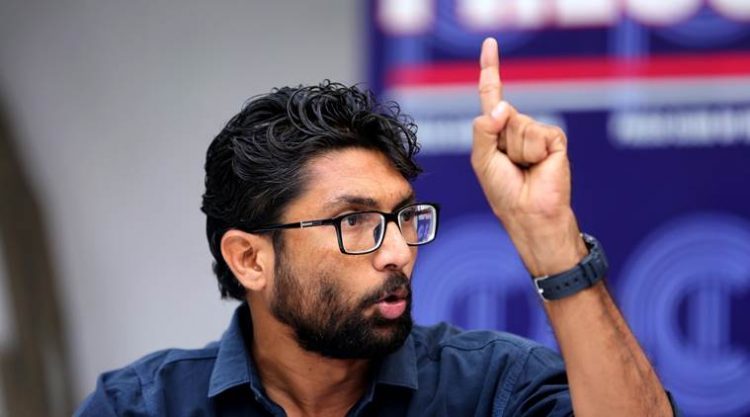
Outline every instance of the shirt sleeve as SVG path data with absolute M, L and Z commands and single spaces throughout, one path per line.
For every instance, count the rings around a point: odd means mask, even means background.
M 567 378 L 562 358 L 555 352 L 542 346 L 531 349 L 519 374 L 510 397 L 510 401 L 503 415 L 504 416 L 535 417 L 554 417 L 573 416 L 572 405 Z
M 103 374 L 98 380 L 95 390 L 83 402 L 75 413 L 73 417 L 149 417 L 153 415 L 147 412 L 143 398 L 140 381 L 136 373 L 130 367 Z
M 539 417 L 554 417 L 573 416 L 572 402 L 570 396 L 569 387 L 562 358 L 555 352 L 543 346 L 532 349 L 518 378 L 506 416 Z M 673 416 L 678 417 L 682 416 L 671 394 L 667 390 L 666 394 L 673 411 Z

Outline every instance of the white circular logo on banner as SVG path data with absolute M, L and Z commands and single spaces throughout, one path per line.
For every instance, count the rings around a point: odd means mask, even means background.
M 750 357 L 747 346 L 740 346 L 732 342 L 732 324 L 747 333 L 746 317 L 731 317 L 732 297 L 750 292 L 750 222 L 737 217 L 723 214 L 701 214 L 687 216 L 671 222 L 655 231 L 638 246 L 627 262 L 620 278 L 620 295 L 623 310 L 637 337 L 649 352 L 663 382 L 675 396 L 682 409 L 692 416 L 738 416 L 750 412 Z
M 511 330 L 550 346 L 554 346 L 554 337 L 548 325 L 530 277 L 505 231 L 501 227 L 497 219 L 491 216 L 472 216 L 453 220 L 441 227 L 434 242 L 420 249 L 420 253 L 412 283 L 414 294 L 414 316 L 417 323 L 428 324 L 446 321 L 468 328 L 506 330 Z M 515 324 L 515 328 L 509 329 L 511 324 Z

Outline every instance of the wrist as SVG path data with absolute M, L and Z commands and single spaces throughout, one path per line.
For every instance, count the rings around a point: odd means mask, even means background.
M 573 296 L 600 283 L 606 276 L 608 269 L 608 263 L 605 255 L 598 240 L 591 235 L 581 234 L 589 253 L 577 264 L 572 268 L 563 272 L 553 275 L 533 277 L 534 284 L 539 294 L 544 301 L 553 301 Z
M 541 221 L 533 219 L 522 223 L 517 222 L 504 225 L 524 264 L 532 277 L 552 275 L 562 272 L 574 267 L 588 254 L 588 250 L 581 236 L 575 217 L 572 212 L 563 218 L 552 221 L 548 219 Z

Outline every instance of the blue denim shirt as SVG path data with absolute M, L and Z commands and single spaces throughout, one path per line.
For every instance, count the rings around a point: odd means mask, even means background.
M 557 353 L 539 344 L 507 333 L 484 331 L 462 331 L 445 323 L 430 327 L 416 326 L 401 348 L 378 363 L 369 388 L 364 395 L 348 413 L 349 417 L 362 416 L 573 416 L 572 407 L 563 362 Z M 106 373 L 99 378 L 96 389 L 84 402 L 75 415 L 83 417 L 146 416 L 285 416 L 285 412 L 267 396 L 247 348 L 252 326 L 247 305 L 243 304 L 236 310 L 229 327 L 220 340 L 198 350 L 182 350 L 172 349 L 153 353 L 124 368 Z

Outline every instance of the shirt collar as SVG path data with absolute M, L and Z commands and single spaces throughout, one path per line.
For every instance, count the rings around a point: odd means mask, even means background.
M 249 352 L 246 348 L 244 334 L 252 335 L 252 323 L 247 304 L 243 303 L 235 310 L 229 326 L 223 335 L 219 343 L 217 357 L 210 378 L 208 396 L 213 397 L 231 388 L 245 384 L 250 384 L 252 390 L 257 393 L 262 392 L 262 387 L 253 362 Z M 411 333 L 403 345 L 398 350 L 384 358 L 380 363 L 374 383 L 399 386 L 417 390 L 418 385 L 417 362 L 414 341 Z
M 375 384 L 381 384 L 399 386 L 416 390 L 418 387 L 418 380 L 417 363 L 415 345 L 412 334 L 410 334 L 403 345 L 395 352 L 385 357 L 381 362 L 375 378 Z
M 220 340 L 216 359 L 210 379 L 208 396 L 213 397 L 230 388 L 251 382 L 251 367 L 249 361 L 250 357 L 245 347 L 243 332 L 243 326 L 247 326 L 251 322 L 249 318 L 249 308 L 244 302 L 235 310 L 229 326 Z

